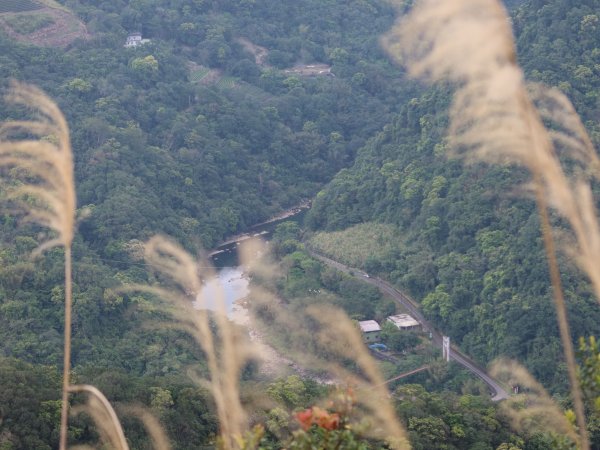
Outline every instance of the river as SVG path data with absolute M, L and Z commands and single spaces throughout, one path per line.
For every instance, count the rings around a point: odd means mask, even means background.
M 211 251 L 211 261 L 216 273 L 214 277 L 206 281 L 199 298 L 213 299 L 223 295 L 228 313 L 231 313 L 234 303 L 246 297 L 249 291 L 249 281 L 240 265 L 237 250 L 241 241 L 254 237 L 259 237 L 268 242 L 277 225 L 283 222 L 292 220 L 300 223 L 307 212 L 307 207 L 301 207 L 295 209 L 282 214 L 280 218 L 261 224 L 253 226 L 247 233 L 237 236 L 237 240 L 232 238 L 226 241 L 222 245 Z M 208 307 L 214 309 L 209 300 Z

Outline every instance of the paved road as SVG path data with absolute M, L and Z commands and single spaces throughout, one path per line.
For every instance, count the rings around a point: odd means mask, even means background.
M 377 287 L 381 291 L 387 294 L 401 305 L 422 325 L 425 331 L 431 333 L 433 343 L 441 349 L 442 345 L 442 334 L 438 331 L 428 322 L 420 311 L 418 304 L 405 294 L 386 282 L 376 277 L 371 277 L 361 270 L 349 267 L 324 256 L 307 247 L 308 253 L 313 257 L 336 269 L 354 276 L 362 281 Z M 485 370 L 480 367 L 471 359 L 454 346 L 452 346 L 450 354 L 451 359 L 457 362 L 482 380 L 489 388 L 492 394 L 492 401 L 499 401 L 508 398 L 509 395 L 499 383 L 488 375 Z

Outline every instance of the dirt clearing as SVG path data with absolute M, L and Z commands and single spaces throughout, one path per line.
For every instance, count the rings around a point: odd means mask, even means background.
M 63 47 L 80 38 L 87 39 L 89 34 L 85 25 L 71 12 L 62 7 L 52 7 L 40 3 L 36 3 L 38 7 L 34 9 L 24 10 L 24 8 L 18 9 L 12 9 L 8 12 L 0 12 L 0 29 L 11 38 L 21 42 L 29 43 L 37 46 L 52 47 Z M 4 0 L 6 7 L 4 11 L 8 9 L 9 4 L 8 0 Z M 0 6 L 4 5 L 3 0 L 0 0 Z

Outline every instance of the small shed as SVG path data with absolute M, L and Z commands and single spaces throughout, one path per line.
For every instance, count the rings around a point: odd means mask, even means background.
M 369 343 L 379 341 L 380 337 L 381 329 L 380 325 L 374 320 L 367 320 L 365 321 L 359 321 L 359 325 L 362 333 L 364 341 Z
M 397 314 L 399 315 L 389 316 L 386 320 L 396 326 L 400 330 L 414 330 L 419 328 L 420 324 L 418 321 L 408 314 Z

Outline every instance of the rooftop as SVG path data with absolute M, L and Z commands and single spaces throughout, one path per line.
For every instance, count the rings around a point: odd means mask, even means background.
M 364 321 L 359 321 L 359 325 L 362 332 L 365 333 L 372 332 L 381 331 L 381 328 L 379 324 L 374 320 L 368 320 Z
M 411 316 L 407 314 L 397 314 L 399 315 L 390 316 L 386 319 L 391 322 L 399 328 L 407 328 L 419 326 L 421 324 Z

